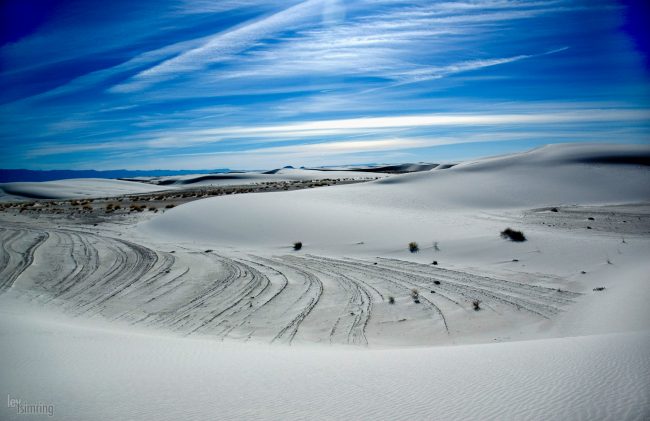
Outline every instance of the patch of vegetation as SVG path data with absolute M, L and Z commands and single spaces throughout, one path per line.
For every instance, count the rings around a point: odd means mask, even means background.
M 303 244 L 301 243 L 303 242 L 297 241 L 299 242 L 294 242 L 293 247 L 293 249 L 297 251 L 300 250 L 301 250 Z
M 601 291 L 605 290 L 605 287 L 597 287 L 592 290 L 594 291 Z
M 408 246 L 411 253 L 415 253 L 419 252 L 419 246 L 417 242 L 410 242 Z
M 419 296 L 419 291 L 415 288 L 411 290 L 411 296 L 414 302 L 414 303 L 418 304 L 420 303 Z
M 481 301 L 477 299 L 474 299 L 472 302 L 473 309 L 476 311 L 482 310 L 481 309 L 480 305 Z
M 391 304 L 395 304 L 395 298 L 393 296 L 389 296 L 388 299 L 388 303 Z
M 510 228 L 508 228 L 503 231 L 500 234 L 502 238 L 512 240 L 510 241 L 519 242 L 523 242 L 527 240 L 524 234 L 520 231 L 514 230 Z

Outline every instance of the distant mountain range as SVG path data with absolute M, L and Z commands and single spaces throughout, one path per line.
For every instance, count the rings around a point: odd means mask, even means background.
M 203 174 L 222 173 L 229 172 L 229 169 L 198 170 L 109 170 L 105 171 L 87 170 L 45 170 L 5 169 L 0 169 L 0 183 L 13 182 L 34 182 L 49 181 L 76 178 L 97 178 L 114 179 L 125 178 L 146 177 L 169 176 L 192 174 Z

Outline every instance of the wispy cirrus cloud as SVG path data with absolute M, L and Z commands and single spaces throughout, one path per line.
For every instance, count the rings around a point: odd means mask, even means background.
M 603 139 L 643 142 L 649 137 L 650 84 L 638 55 L 620 29 L 625 7 L 610 0 L 466 1 L 321 0 L 264 2 L 256 0 L 144 0 L 136 5 L 124 0 L 88 2 L 66 2 L 32 33 L 0 47 L 0 146 L 1 166 L 64 167 L 86 163 L 94 165 L 189 165 L 206 167 L 206 159 L 219 159 L 223 166 L 279 162 L 284 153 L 316 160 L 319 152 L 332 159 L 392 157 L 431 156 L 441 145 L 488 144 L 489 140 L 463 143 L 463 139 L 490 139 L 501 144 L 533 145 L 545 136 L 549 141 Z M 576 28 L 575 21 L 590 23 Z
M 176 131 L 159 130 L 118 141 L 106 141 L 93 144 L 43 144 L 29 152 L 31 157 L 92 151 L 129 150 L 174 150 L 225 142 L 239 145 L 236 151 L 175 153 L 175 156 L 203 156 L 207 155 L 297 153 L 347 154 L 374 148 L 378 150 L 392 150 L 420 148 L 443 145 L 492 141 L 519 140 L 537 136 L 553 137 L 547 126 L 560 124 L 565 129 L 586 123 L 632 123 L 650 120 L 650 109 L 585 109 L 573 110 L 569 108 L 561 112 L 551 112 L 540 110 L 517 114 L 509 113 L 496 114 L 492 113 L 411 115 L 315 121 L 252 127 L 230 127 L 176 130 Z M 421 130 L 434 128 L 443 129 L 437 136 L 428 135 Z M 475 130 L 487 128 L 498 131 L 480 133 Z M 297 139 L 309 140 L 309 143 L 297 144 L 292 142 Z M 268 143 L 287 143 L 293 144 L 280 146 L 268 146 Z M 337 139 L 343 137 L 347 140 L 320 141 L 320 139 Z M 580 134 L 593 136 L 593 131 Z M 570 137 L 565 130 L 561 136 Z M 181 143 L 177 142 L 180 138 L 185 140 Z
M 425 115 L 393 116 L 301 122 L 283 125 L 262 126 L 250 128 L 238 128 L 230 129 L 226 128 L 216 129 L 216 132 L 227 135 L 231 133 L 246 134 L 271 133 L 275 132 L 286 133 L 300 132 L 309 137 L 309 132 L 316 131 L 318 136 L 322 130 L 339 130 L 344 132 L 348 130 L 395 128 L 406 128 L 437 126 L 458 126 L 473 125 L 477 126 L 494 125 L 542 124 L 611 121 L 623 122 L 628 121 L 644 121 L 650 119 L 650 109 L 636 109 L 632 110 L 620 109 L 606 109 L 602 110 L 594 109 L 587 110 L 565 111 L 553 113 L 507 114 L 470 114 L 466 115 L 438 114 Z M 206 134 L 214 133 L 213 131 L 207 130 L 199 133 Z
M 234 29 L 220 33 L 210 38 L 203 44 L 162 62 L 135 75 L 129 81 L 111 88 L 112 92 L 128 92 L 141 89 L 170 78 L 179 73 L 185 73 L 201 69 L 207 65 L 222 61 L 248 48 L 261 39 L 282 31 L 287 31 L 293 26 L 303 23 L 304 20 L 321 14 L 322 0 L 308 0 L 264 18 L 246 23 Z

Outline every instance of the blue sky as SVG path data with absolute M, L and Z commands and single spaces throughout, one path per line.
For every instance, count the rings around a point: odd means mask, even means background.
M 650 62 L 642 17 L 649 7 L 639 2 L 539 0 L 429 1 L 400 2 L 387 0 L 334 1 L 180 0 L 101 1 L 81 0 L 10 0 L 2 3 L 0 60 L 0 168 L 57 169 L 143 169 L 270 168 L 286 165 L 323 165 L 378 162 L 447 161 L 527 149 L 547 143 L 568 142 L 650 143 Z

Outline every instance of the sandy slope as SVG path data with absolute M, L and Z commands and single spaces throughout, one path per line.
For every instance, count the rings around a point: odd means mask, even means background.
M 553 145 L 527 153 L 459 165 L 447 170 L 401 175 L 371 183 L 324 190 L 281 193 L 273 196 L 247 195 L 205 200 L 184 206 L 157 218 L 144 226 L 147 234 L 210 241 L 223 244 L 268 245 L 278 246 L 298 240 L 317 246 L 341 247 L 347 244 L 361 242 L 384 245 L 389 251 L 391 242 L 398 247 L 406 241 L 433 241 L 443 236 L 479 236 L 463 216 L 469 214 L 473 217 L 488 210 L 581 204 L 625 203 L 650 200 L 650 168 L 636 165 L 584 163 L 599 157 L 620 154 L 621 147 L 582 145 L 577 146 Z
M 137 182 L 103 179 L 71 179 L 66 180 L 43 182 L 24 182 L 0 183 L 0 200 L 35 199 L 57 199 L 91 197 L 99 197 L 116 196 L 135 193 L 143 193 L 163 190 L 164 188 Z
M 155 184 L 171 186 L 204 186 L 213 185 L 217 186 L 255 183 L 276 182 L 283 182 L 332 179 L 373 179 L 386 177 L 388 174 L 378 173 L 373 173 L 354 171 L 324 171 L 304 169 L 285 168 L 261 172 L 251 172 L 189 175 L 181 176 L 158 177 L 147 179 L 151 182 Z
M 124 180 L 100 179 L 71 179 L 43 182 L 22 182 L 0 183 L 0 201 L 11 201 L 25 199 L 56 199 L 112 197 L 130 194 L 148 193 L 165 190 L 187 189 L 214 186 L 227 186 L 250 185 L 267 183 L 300 182 L 323 180 L 374 180 L 388 176 L 388 174 L 347 171 L 323 171 L 285 168 L 266 172 L 251 172 L 208 174 L 193 174 L 181 176 L 149 177 L 141 177 L 130 181 Z
M 388 177 L 376 182 L 299 191 L 229 196 L 194 201 L 132 226 L 116 220 L 94 225 L 59 217 L 18 213 L 0 215 L 0 335 L 9 339 L 0 343 L 2 391 L 27 400 L 56 403 L 58 419 L 210 419 L 217 418 L 490 419 L 644 419 L 649 413 L 649 335 L 650 175 L 647 146 L 559 145 L 524 153 L 461 164 L 449 169 Z M 507 225 L 524 231 L 529 240 L 518 244 L 498 237 Z M 420 253 L 408 253 L 408 241 L 419 241 Z M 11 409 L 0 409 L 3 418 L 16 417 Z M 296 239 L 305 243 L 299 252 L 290 247 Z M 476 298 L 482 303 L 479 312 L 471 307 Z M 417 348 L 413 345 L 454 345 Z
M 650 360 L 647 353 L 650 337 L 647 332 L 574 337 L 484 345 L 386 350 L 361 350 L 314 347 L 300 348 L 241 346 L 194 339 L 182 339 L 91 329 L 64 321 L 42 320 L 37 313 L 29 318 L 11 313 L 16 310 L 4 307 L 0 314 L 0 334 L 13 340 L 0 342 L 0 355 L 12 363 L 5 365 L 0 381 L 0 389 L 29 403 L 38 402 L 54 405 L 54 420 L 125 420 L 129 419 L 186 420 L 239 419 L 245 420 L 364 419 L 494 420 L 515 419 L 540 420 L 645 420 L 650 412 Z M 1 405 L 0 416 L 3 420 L 43 419 L 48 417 L 16 415 L 15 410 Z

